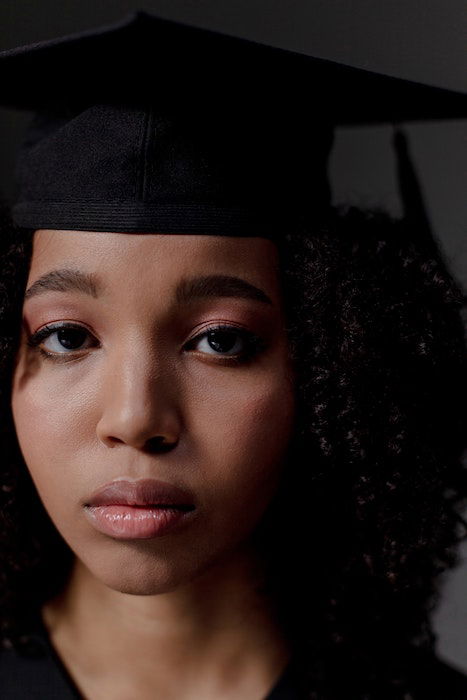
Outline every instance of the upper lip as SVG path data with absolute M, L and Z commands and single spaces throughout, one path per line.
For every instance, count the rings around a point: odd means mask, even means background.
M 193 499 L 190 493 L 172 484 L 150 478 L 133 481 L 118 479 L 104 485 L 95 491 L 84 505 L 88 506 L 111 505 L 164 505 L 193 506 Z

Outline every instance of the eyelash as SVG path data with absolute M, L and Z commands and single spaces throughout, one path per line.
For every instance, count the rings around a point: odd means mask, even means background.
M 219 325 L 208 328 L 199 335 L 188 341 L 188 347 L 211 333 L 222 332 L 227 332 L 241 336 L 244 340 L 247 348 L 242 352 L 231 356 L 220 353 L 218 356 L 223 359 L 225 364 L 234 365 L 240 365 L 252 360 L 257 355 L 266 347 L 265 341 L 259 336 L 249 331 L 243 330 L 231 325 L 219 324 Z M 60 330 L 73 329 L 83 330 L 88 332 L 86 328 L 78 324 L 65 323 L 58 325 L 46 325 L 28 338 L 27 345 L 38 353 L 45 359 L 54 362 L 68 362 L 72 360 L 64 359 L 72 355 L 72 352 L 66 353 L 54 353 L 44 350 L 39 346 L 42 342 L 54 333 Z

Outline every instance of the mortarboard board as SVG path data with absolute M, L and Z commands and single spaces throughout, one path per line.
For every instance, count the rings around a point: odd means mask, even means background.
M 17 165 L 17 194 L 12 213 L 15 223 L 23 227 L 96 231 L 182 233 L 278 237 L 293 226 L 315 222 L 332 206 L 327 166 L 336 125 L 385 123 L 467 116 L 467 95 L 372 72 L 157 17 L 141 10 L 112 25 L 0 52 L 1 105 L 35 112 L 19 150 Z M 402 187 L 413 180 L 401 136 L 395 144 L 408 177 L 401 177 Z

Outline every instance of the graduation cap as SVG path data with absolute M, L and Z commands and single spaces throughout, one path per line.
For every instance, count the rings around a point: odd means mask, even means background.
M 279 237 L 292 227 L 314 223 L 331 208 L 331 193 L 326 170 L 336 125 L 391 123 L 413 120 L 464 117 L 467 113 L 467 95 L 376 73 L 161 18 L 138 10 L 118 23 L 1 52 L 0 61 L 1 105 L 35 112 L 17 155 L 17 194 L 11 213 L 16 224 L 30 228 L 102 231 L 172 233 Z M 400 184 L 406 207 L 422 210 L 422 203 L 403 133 L 399 132 L 395 144 L 399 159 Z

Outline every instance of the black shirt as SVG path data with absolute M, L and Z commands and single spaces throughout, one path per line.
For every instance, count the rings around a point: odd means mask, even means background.
M 0 650 L 0 700 L 84 700 L 82 696 L 52 644 L 43 622 L 40 618 L 37 623 L 34 638 L 39 650 L 36 654 L 21 654 L 14 649 Z M 412 691 L 414 700 L 467 700 L 467 676 L 434 656 L 421 659 L 413 670 L 413 686 Z M 267 696 L 262 700 L 304 700 L 305 696 L 299 689 L 294 665 L 291 661 Z
M 83 697 L 51 642 L 48 632 L 40 616 L 35 621 L 33 639 L 38 649 L 37 653 L 22 654 L 13 649 L 6 649 L 0 650 L 0 700 L 83 700 Z M 295 672 L 293 664 L 289 664 L 274 686 L 264 700 L 302 700 L 303 696 L 298 693 L 294 679 Z

